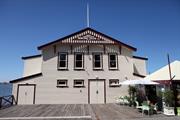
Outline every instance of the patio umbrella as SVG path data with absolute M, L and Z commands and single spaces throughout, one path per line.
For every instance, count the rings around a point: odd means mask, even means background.
M 122 82 L 118 83 L 121 85 L 155 85 L 159 84 L 159 83 L 151 81 L 152 80 L 148 80 L 142 79 L 144 80 L 126 80 Z

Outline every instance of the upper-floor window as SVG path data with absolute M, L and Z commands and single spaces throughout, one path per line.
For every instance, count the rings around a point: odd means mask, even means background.
M 93 69 L 102 69 L 102 54 L 100 53 L 93 53 Z
M 58 66 L 59 69 L 67 69 L 68 67 L 68 54 L 66 53 L 59 53 Z
M 83 53 L 75 53 L 75 59 L 74 63 L 75 65 L 75 69 L 83 69 L 84 67 L 84 58 Z
M 117 54 L 115 53 L 110 53 L 109 56 L 109 69 L 118 69 L 118 63 L 117 60 L 118 62 L 117 58 Z

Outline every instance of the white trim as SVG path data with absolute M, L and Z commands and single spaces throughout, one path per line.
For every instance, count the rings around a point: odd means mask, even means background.
M 74 58 L 75 58 L 74 61 L 74 69 L 75 69 L 79 70 L 84 69 L 84 54 L 80 52 L 77 52 L 73 55 L 75 55 Z M 76 55 L 82 55 L 82 60 L 78 60 L 76 60 Z M 81 62 L 82 66 L 83 67 L 77 67 L 76 64 L 77 61 L 80 62 L 81 61 L 82 63 Z
M 94 52 L 93 55 L 93 68 L 94 70 L 98 70 L 103 69 L 103 57 L 102 53 L 98 52 L 99 53 Z M 95 55 L 100 55 L 100 67 L 95 67 Z
M 109 61 L 109 69 L 112 70 L 118 69 L 118 57 L 117 53 L 109 53 L 108 57 Z M 111 63 L 110 65 L 111 61 L 110 57 L 111 55 L 115 55 L 115 61 L 116 67 L 111 67 Z
M 58 55 L 59 59 L 58 63 L 59 61 L 59 65 L 58 68 L 61 69 L 68 69 L 68 53 L 63 52 L 59 52 L 59 57 Z M 66 59 L 62 61 L 65 61 L 65 67 L 60 67 L 60 60 L 61 62 L 60 57 L 61 54 L 65 54 L 66 55 Z

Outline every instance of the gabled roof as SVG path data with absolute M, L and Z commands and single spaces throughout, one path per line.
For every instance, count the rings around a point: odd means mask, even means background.
M 43 73 L 38 73 L 36 74 L 35 74 L 24 77 L 13 80 L 10 81 L 10 83 L 14 83 L 18 82 L 32 78 L 38 77 L 43 75 L 41 74 Z
M 91 28 L 86 28 L 84 29 L 83 29 L 79 31 L 64 37 L 48 43 L 40 46 L 39 45 L 38 50 L 40 50 L 45 47 L 51 45 L 52 45 L 58 42 L 61 42 L 69 38 L 72 38 L 70 39 L 71 41 L 74 37 L 72 36 L 75 36 L 84 32 L 89 31 L 93 33 L 97 34 L 103 37 L 103 38 L 111 40 L 112 42 L 126 47 L 134 51 L 138 50 L 136 48 L 126 44 L 120 41 L 109 36 L 95 30 Z
M 170 79 L 169 70 L 169 65 L 167 65 L 163 67 L 152 73 L 144 78 L 144 79 L 157 80 L 168 80 Z M 175 61 L 171 63 L 170 63 L 172 78 L 173 76 L 173 80 L 180 80 L 180 61 L 176 61 L 178 60 Z
M 30 56 L 22 57 L 23 60 L 32 58 L 41 57 L 43 55 L 39 54 L 38 55 L 34 55 Z

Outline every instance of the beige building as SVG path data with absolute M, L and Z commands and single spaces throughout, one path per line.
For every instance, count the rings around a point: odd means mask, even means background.
M 166 65 L 154 72 L 149 75 L 148 75 L 143 79 L 147 79 L 157 81 L 170 80 L 169 69 L 169 65 Z M 171 63 L 170 63 L 172 78 L 173 76 L 173 80 L 180 80 L 180 61 L 177 60 Z
M 120 41 L 106 35 L 90 28 L 87 28 L 80 31 L 67 36 L 46 44 L 38 47 L 41 52 L 41 55 L 30 56 L 26 57 L 22 57 L 24 64 L 24 70 L 22 78 L 10 81 L 13 85 L 13 94 L 16 99 L 18 104 L 90 104 L 111 103 L 115 102 L 115 97 L 128 94 L 127 86 L 120 86 L 118 82 L 128 79 L 140 79 L 146 76 L 146 64 L 147 58 L 132 56 L 137 49 Z

